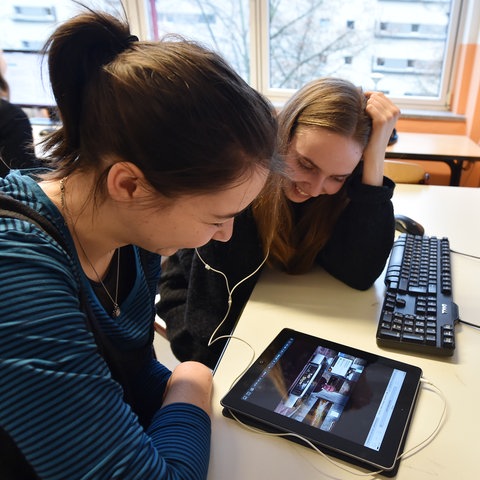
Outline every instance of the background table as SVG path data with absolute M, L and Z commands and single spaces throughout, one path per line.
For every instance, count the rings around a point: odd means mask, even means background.
M 464 162 L 469 161 L 480 161 L 480 146 L 468 137 L 463 135 L 434 134 L 422 133 L 398 132 L 398 141 L 394 144 L 388 147 L 385 156 L 388 160 L 394 158 L 407 160 L 438 161 L 446 163 L 449 165 L 451 173 L 450 178 L 450 185 L 455 186 L 459 186 Z
M 448 400 L 447 421 L 434 441 L 412 457 L 402 460 L 397 478 L 410 480 L 439 479 L 471 480 L 478 477 L 480 414 L 480 330 L 461 324 L 456 327 L 456 350 L 453 357 L 433 357 L 377 348 L 375 337 L 378 316 L 384 296 L 383 274 L 373 287 L 364 292 L 353 290 L 320 270 L 297 277 L 265 270 L 233 334 L 247 341 L 258 355 L 282 328 L 289 327 L 417 365 L 423 369 L 424 375 L 442 390 Z M 245 368 L 251 356 L 251 349 L 239 340 L 231 339 L 214 377 L 214 407 L 212 449 L 209 480 L 282 480 L 322 478 L 351 479 L 360 477 L 340 470 L 312 450 L 280 438 L 266 436 L 248 431 L 233 421 L 222 416 L 220 401 L 234 380 Z M 394 197 L 395 212 L 408 215 L 424 225 L 427 235 L 449 236 L 452 249 L 480 256 L 480 220 L 477 214 L 470 216 L 466 212 L 475 211 L 480 202 L 480 190 L 436 186 L 398 185 Z M 459 307 L 461 318 L 467 321 L 480 323 L 480 260 L 452 254 L 454 298 Z M 407 440 L 406 450 L 423 441 L 435 427 L 441 414 L 442 402 L 435 393 L 422 388 Z M 364 470 L 342 463 L 358 473 Z

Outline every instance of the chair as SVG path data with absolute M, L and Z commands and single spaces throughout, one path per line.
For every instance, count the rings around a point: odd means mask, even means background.
M 428 183 L 429 178 L 429 174 L 425 171 L 421 165 L 412 162 L 392 160 L 385 160 L 384 165 L 384 175 L 397 183 L 402 183 L 423 184 Z

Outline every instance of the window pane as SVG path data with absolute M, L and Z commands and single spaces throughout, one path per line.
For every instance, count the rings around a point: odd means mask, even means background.
M 346 78 L 363 87 L 381 90 L 396 98 L 414 97 L 439 98 L 442 93 L 442 84 L 450 30 L 450 21 L 453 2 L 446 0 L 431 1 L 425 0 L 410 1 L 372 0 L 270 0 L 269 5 L 269 84 L 271 89 L 297 89 L 313 78 L 325 76 L 337 76 Z
M 80 5 L 70 0 L 1 0 L 0 5 L 0 49 L 7 64 L 5 78 L 9 85 L 10 91 L 10 101 L 23 107 L 33 106 L 44 107 L 54 107 L 54 101 L 49 85 L 46 61 L 42 61 L 40 52 L 48 37 L 60 23 L 84 10 Z M 82 0 L 83 4 L 92 8 L 109 12 L 117 16 L 123 11 L 120 0 Z
M 157 20 L 153 19 L 153 38 L 157 39 L 168 33 L 176 33 L 200 42 L 221 54 L 245 80 L 250 80 L 250 46 L 249 23 L 249 0 L 222 0 L 200 1 L 178 0 L 157 0 L 155 3 Z
M 58 24 L 84 10 L 80 5 L 72 0 L 1 0 L 0 5 L 0 48 L 7 49 L 32 50 L 40 50 L 48 36 Z M 118 12 L 122 12 L 121 0 L 83 0 L 80 2 L 89 7 L 111 13 L 118 16 Z

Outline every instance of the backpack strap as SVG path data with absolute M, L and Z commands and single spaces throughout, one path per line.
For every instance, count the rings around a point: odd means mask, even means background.
M 20 201 L 0 192 L 0 216 L 3 217 L 15 218 L 29 222 L 34 224 L 43 230 L 61 245 L 66 251 L 67 249 L 65 241 L 58 230 L 49 220 L 27 205 Z
M 40 480 L 23 454 L 8 433 L 0 425 L 0 475 L 2 479 L 9 480 Z M 43 229 L 63 246 L 64 242 L 56 228 L 46 219 L 37 212 L 23 203 L 0 192 L 0 216 L 4 217 L 15 218 L 33 223 Z

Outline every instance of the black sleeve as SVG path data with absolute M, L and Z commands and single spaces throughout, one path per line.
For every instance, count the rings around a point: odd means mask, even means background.
M 197 250 L 202 258 L 210 267 L 206 267 L 194 250 L 181 250 L 164 262 L 159 285 L 160 300 L 157 304 L 157 313 L 167 324 L 167 336 L 174 354 L 180 361 L 193 360 L 199 361 L 214 369 L 227 341 L 219 340 L 208 346 L 209 339 L 228 311 L 228 292 L 233 290 L 231 307 L 227 318 L 213 338 L 230 334 L 248 299 L 258 278 L 259 273 L 238 284 L 243 279 L 255 270 L 263 262 L 262 253 L 254 221 L 250 211 L 246 211 L 240 217 L 236 218 L 232 238 L 227 242 L 212 241 Z
M 328 272 L 351 287 L 361 290 L 366 290 L 374 283 L 383 270 L 393 245 L 395 229 L 394 212 L 391 200 L 395 185 L 391 180 L 385 177 L 383 186 L 379 187 L 362 184 L 360 176 L 355 176 L 347 186 L 347 190 L 350 201 L 338 220 L 330 239 L 320 253 L 317 260 Z
M 0 105 L 0 159 L 0 176 L 4 176 L 8 173 L 10 169 L 24 169 L 37 167 L 40 163 L 35 156 L 33 144 L 33 139 L 32 128 L 28 117 L 21 108 L 3 100 Z

